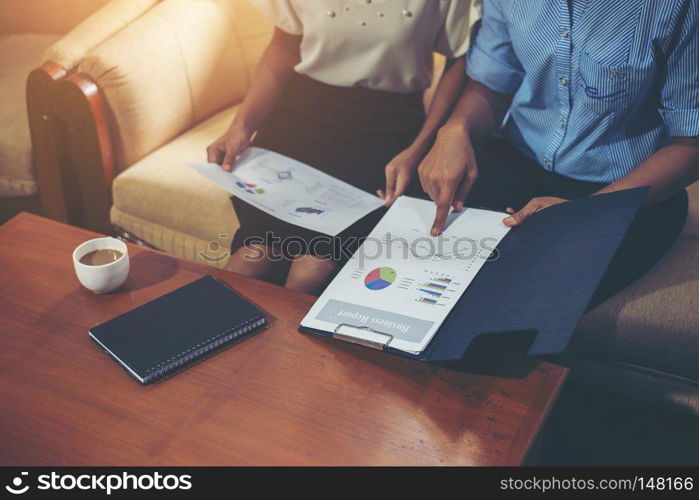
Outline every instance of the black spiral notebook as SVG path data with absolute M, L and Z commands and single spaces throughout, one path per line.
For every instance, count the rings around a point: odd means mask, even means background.
M 143 385 L 167 377 L 232 344 L 243 336 L 260 328 L 266 324 L 266 318 L 263 312 L 218 280 L 209 275 L 89 330 L 92 339 Z

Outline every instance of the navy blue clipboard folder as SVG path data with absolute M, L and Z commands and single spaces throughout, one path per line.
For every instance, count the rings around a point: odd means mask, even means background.
M 559 354 L 565 350 L 576 327 L 647 193 L 649 188 L 638 188 L 578 199 L 550 207 L 536 214 L 521 226 L 510 231 L 497 248 L 497 258 L 486 263 L 452 310 L 425 350 L 416 355 L 385 346 L 383 351 L 423 361 L 443 362 L 460 360 L 474 340 L 481 335 L 526 332 L 536 334 L 527 351 L 531 355 Z M 301 332 L 333 337 L 333 333 L 301 327 Z

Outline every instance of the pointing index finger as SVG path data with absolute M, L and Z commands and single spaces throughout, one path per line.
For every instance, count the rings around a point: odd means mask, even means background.
M 437 236 L 443 232 L 451 207 L 451 203 L 436 203 L 436 213 L 435 218 L 431 232 L 431 236 Z

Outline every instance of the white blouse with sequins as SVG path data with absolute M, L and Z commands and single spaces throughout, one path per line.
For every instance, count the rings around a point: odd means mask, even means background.
M 433 51 L 451 58 L 464 56 L 468 48 L 470 27 L 479 17 L 481 0 L 251 0 L 277 27 L 290 34 L 301 35 L 301 61 L 295 68 L 297 72 L 331 85 L 350 87 L 357 86 L 396 92 L 409 92 L 423 90 L 430 86 L 433 66 Z

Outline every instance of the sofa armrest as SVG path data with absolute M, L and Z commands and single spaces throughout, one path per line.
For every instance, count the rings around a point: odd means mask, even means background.
M 94 81 L 104 93 L 115 118 L 117 147 L 119 151 L 118 168 L 122 170 L 208 116 L 241 100 L 248 89 L 251 71 L 271 34 L 271 27 L 246 0 L 169 0 L 158 5 L 88 54 L 79 66 L 78 71 Z
M 66 69 L 55 63 L 45 63 L 33 70 L 28 77 L 26 88 L 27 113 L 32 145 L 32 161 L 39 190 L 42 212 L 46 216 L 55 220 L 68 221 L 68 217 L 64 187 L 59 160 L 59 144 L 55 122 L 54 106 L 55 102 L 55 84 L 67 75 Z
M 60 182 L 64 199 L 65 221 L 71 224 L 104 233 L 110 234 L 109 210 L 111 203 L 111 186 L 114 175 L 114 148 L 112 138 L 112 121 L 110 112 L 103 94 L 95 83 L 83 75 L 72 75 L 55 82 L 54 119 L 54 127 L 60 140 L 58 155 L 60 162 L 55 178 Z
M 103 232 L 110 232 L 111 187 L 114 176 L 120 171 L 209 115 L 242 99 L 248 87 L 250 74 L 271 35 L 271 27 L 246 0 L 170 0 L 160 4 L 88 54 L 74 74 L 60 81 L 56 87 L 56 121 L 65 150 L 61 154 L 61 175 L 65 186 L 68 220 L 72 224 Z
M 161 0 L 113 0 L 95 12 L 65 35 L 48 49 L 44 56 L 44 62 L 53 62 L 69 70 L 75 67 L 89 50 L 97 46 L 128 25 L 157 4 Z

